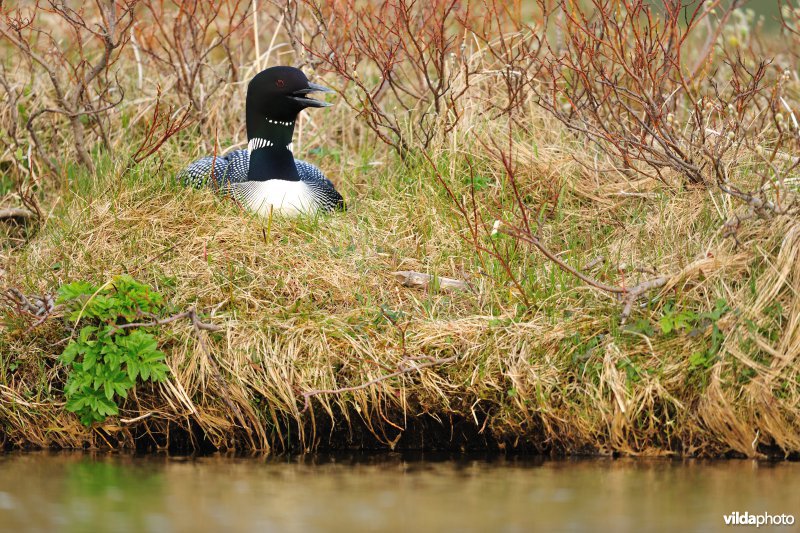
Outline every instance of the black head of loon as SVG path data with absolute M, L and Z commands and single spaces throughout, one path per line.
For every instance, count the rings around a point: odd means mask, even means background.
M 296 117 L 304 109 L 310 107 L 325 107 L 332 104 L 311 98 L 309 94 L 315 92 L 334 92 L 330 89 L 310 82 L 301 70 L 286 66 L 277 66 L 266 69 L 255 76 L 248 85 L 246 104 L 248 147 L 250 151 L 250 160 L 248 172 L 248 181 L 264 181 L 268 179 L 281 179 L 296 182 L 299 178 L 290 146 L 292 139 Z

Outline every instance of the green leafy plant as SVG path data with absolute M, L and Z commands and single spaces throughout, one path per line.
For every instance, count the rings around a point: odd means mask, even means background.
M 673 331 L 680 331 L 690 327 L 698 320 L 698 316 L 694 311 L 688 310 L 678 311 L 673 308 L 671 304 L 667 304 L 665 307 L 664 314 L 658 322 L 663 334 L 669 334 Z
M 692 369 L 703 368 L 709 368 L 716 359 L 725 337 L 718 325 L 719 319 L 731 309 L 724 299 L 716 299 L 714 308 L 710 311 L 699 313 L 689 310 L 678 311 L 668 304 L 662 317 L 659 322 L 662 331 L 665 335 L 675 331 L 689 330 L 688 334 L 691 338 L 703 335 L 707 327 L 711 327 L 710 343 L 704 344 L 701 349 L 694 352 L 689 356 L 689 362 Z
M 648 337 L 652 337 L 655 335 L 655 331 L 653 327 L 649 321 L 644 318 L 640 318 L 634 322 L 629 324 L 624 327 L 624 330 L 644 335 Z
M 123 275 L 102 286 L 80 281 L 64 285 L 59 289 L 58 302 L 64 304 L 69 313 L 67 318 L 76 325 L 84 324 L 77 337 L 70 342 L 60 357 L 61 362 L 68 366 L 69 373 L 65 388 L 66 409 L 77 414 L 86 426 L 103 420 L 108 416 L 119 414 L 116 398 L 125 398 L 138 380 L 160 382 L 166 378 L 168 368 L 164 362 L 165 356 L 158 348 L 157 342 L 146 326 L 133 326 L 138 319 L 155 317 L 163 311 L 164 303 L 161 295 L 129 276 Z

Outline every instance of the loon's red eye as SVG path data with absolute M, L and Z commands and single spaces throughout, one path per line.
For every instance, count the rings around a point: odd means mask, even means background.
M 276 86 L 280 88 L 283 88 L 285 84 L 284 80 L 282 79 L 278 79 L 276 82 Z

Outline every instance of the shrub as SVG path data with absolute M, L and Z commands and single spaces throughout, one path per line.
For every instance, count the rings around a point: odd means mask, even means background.
M 146 326 L 137 326 L 134 321 L 143 317 L 151 317 L 163 310 L 163 296 L 128 275 L 117 277 L 101 287 L 81 281 L 61 286 L 57 300 L 66 306 L 70 322 L 84 325 L 59 358 L 70 369 L 64 392 L 67 400 L 66 409 L 77 414 L 85 425 L 102 421 L 108 416 L 119 414 L 116 398 L 126 398 L 139 379 L 143 381 L 159 382 L 164 380 L 169 369 L 164 362 L 164 355 L 158 348 L 157 342 Z

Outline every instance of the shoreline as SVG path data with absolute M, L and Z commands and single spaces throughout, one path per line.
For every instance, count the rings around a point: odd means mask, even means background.
M 402 432 L 388 424 L 378 430 L 387 433 L 382 438 L 361 419 L 355 411 L 350 414 L 350 420 L 359 420 L 353 426 L 334 429 L 329 425 L 315 423 L 317 435 L 313 437 L 314 427 L 309 423 L 306 428 L 312 445 L 295 443 L 289 448 L 258 449 L 239 446 L 238 442 L 247 441 L 246 431 L 238 432 L 239 436 L 229 435 L 229 441 L 238 441 L 236 446 L 228 447 L 214 445 L 196 424 L 190 429 L 171 423 L 166 424 L 166 430 L 155 432 L 144 427 L 130 426 L 121 431 L 118 426 L 109 426 L 117 431 L 109 432 L 99 427 L 76 439 L 86 439 L 77 447 L 40 446 L 24 441 L 11 442 L 11 436 L 0 432 L 0 449 L 3 453 L 52 452 L 132 453 L 138 455 L 155 455 L 166 453 L 171 455 L 204 457 L 219 454 L 241 456 L 256 454 L 275 458 L 308 455 L 364 454 L 368 455 L 393 453 L 410 454 L 449 454 L 455 456 L 487 455 L 494 457 L 538 457 L 555 460 L 584 459 L 625 459 L 706 460 L 717 461 L 754 459 L 767 462 L 800 461 L 800 452 L 786 453 L 778 447 L 763 445 L 751 456 L 732 450 L 715 454 L 687 455 L 680 451 L 646 450 L 642 453 L 627 454 L 616 451 L 605 451 L 595 448 L 589 443 L 571 449 L 554 447 L 543 441 L 513 436 L 499 437 L 484 433 L 471 420 L 450 418 L 452 426 L 441 425 L 433 415 L 405 419 L 413 422 Z

